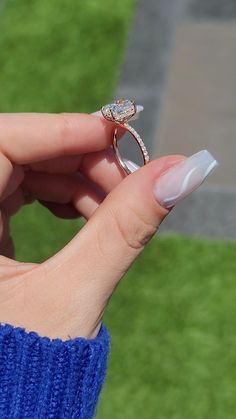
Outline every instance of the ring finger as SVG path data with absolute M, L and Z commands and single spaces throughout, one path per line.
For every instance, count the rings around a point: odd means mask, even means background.
M 87 220 L 91 216 L 96 209 L 103 200 L 106 195 L 102 190 L 90 181 L 77 173 L 69 175 L 59 174 L 52 174 L 38 173 L 31 171 L 26 172 L 22 187 L 26 191 L 32 196 L 40 201 L 41 201 L 63 205 L 72 204 L 74 208 L 78 211 L 78 216 L 83 215 Z M 43 204 L 53 211 L 54 213 L 55 205 L 50 205 Z

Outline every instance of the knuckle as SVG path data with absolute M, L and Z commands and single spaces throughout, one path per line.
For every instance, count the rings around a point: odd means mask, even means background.
M 142 250 L 145 245 L 153 236 L 157 230 L 157 226 L 155 225 L 142 214 L 133 208 L 129 207 L 125 207 L 125 211 L 116 212 L 113 216 L 114 221 L 117 229 L 122 239 L 129 248 L 137 251 Z

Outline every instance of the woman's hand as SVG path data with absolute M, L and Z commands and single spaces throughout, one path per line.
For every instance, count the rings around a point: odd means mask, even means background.
M 160 176 L 185 158 L 180 156 L 170 156 L 154 161 L 127 177 L 117 163 L 110 145 L 114 124 L 100 117 L 84 114 L 62 114 L 58 115 L 36 114 L 1 114 L 0 122 L 0 255 L 0 322 L 7 323 L 54 338 L 58 337 L 64 339 L 78 336 L 95 337 L 99 330 L 106 305 L 114 289 L 123 275 L 142 250 L 145 244 L 153 235 L 169 210 L 164 207 L 164 201 L 160 197 L 161 206 L 156 198 L 163 195 L 163 186 L 155 193 Z M 13 260 L 13 246 L 9 230 L 9 218 L 23 205 L 34 200 L 38 200 L 58 216 L 69 218 L 82 215 L 89 220 L 84 227 L 62 250 L 42 264 L 24 263 Z

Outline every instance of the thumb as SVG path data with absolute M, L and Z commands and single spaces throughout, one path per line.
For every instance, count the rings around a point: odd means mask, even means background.
M 108 300 L 118 282 L 157 230 L 160 224 L 169 212 L 170 208 L 200 185 L 218 163 L 208 151 L 204 150 L 186 159 L 182 156 L 169 156 L 153 161 L 125 178 L 107 197 L 99 207 L 89 221 L 80 232 L 69 244 L 50 260 L 46 264 L 60 266 L 60 275 L 70 281 L 79 281 L 80 300 L 82 292 L 87 302 L 86 309 L 88 313 L 88 300 L 92 307 L 99 306 L 99 311 L 103 311 Z

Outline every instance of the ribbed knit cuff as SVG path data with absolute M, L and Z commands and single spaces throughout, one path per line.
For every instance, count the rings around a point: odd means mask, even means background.
M 93 417 L 99 394 L 104 380 L 109 349 L 109 336 L 106 328 L 102 326 L 98 335 L 95 339 L 76 338 L 66 341 L 41 337 L 35 332 L 27 332 L 22 328 L 16 327 L 6 324 L 0 324 L 0 418 L 32 418 L 36 419 L 53 418 L 71 418 L 89 419 Z

